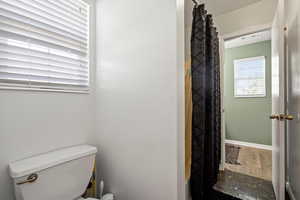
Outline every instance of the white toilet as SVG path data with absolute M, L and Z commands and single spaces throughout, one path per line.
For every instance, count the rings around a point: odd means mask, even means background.
M 84 200 L 80 197 L 85 191 L 92 175 L 97 148 L 89 145 L 82 145 L 63 149 L 51 152 L 26 159 L 14 162 L 9 165 L 10 174 L 13 179 L 15 191 L 16 200 Z M 90 198 L 87 200 L 95 200 L 97 199 Z

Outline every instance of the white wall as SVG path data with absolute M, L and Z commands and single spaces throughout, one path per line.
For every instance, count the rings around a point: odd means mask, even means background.
M 8 163 L 17 160 L 37 154 L 64 147 L 73 145 L 93 142 L 93 136 L 95 132 L 95 96 L 93 87 L 90 94 L 79 94 L 48 92 L 19 91 L 5 90 L 0 90 L 0 200 L 14 200 L 14 195 L 12 182 L 8 174 Z M 95 63 L 93 58 L 91 61 L 91 69 L 93 73 L 95 69 Z M 92 76 L 92 88 L 94 84 L 94 76 Z M 91 50 L 92 58 L 95 53 Z M 95 38 L 93 33 L 92 38 Z
M 179 122 L 178 113 L 183 111 L 178 109 L 180 91 L 178 91 L 179 85 L 180 75 L 183 77 L 178 67 L 177 54 L 177 43 L 176 0 L 100 0 L 97 6 L 97 35 L 98 39 L 97 46 L 98 57 L 97 70 L 97 137 L 96 141 L 99 145 L 99 155 L 97 159 L 100 166 L 100 174 L 104 179 L 107 185 L 107 190 L 116 194 L 117 199 L 128 200 L 175 200 L 178 196 L 183 194 L 178 194 L 178 183 L 180 170 L 177 166 L 179 162 L 177 155 Z M 182 70 L 183 68 L 183 53 L 180 57 Z M 184 191 L 184 181 L 181 189 Z
M 97 160 L 101 177 L 106 181 L 107 190 L 114 192 L 118 199 L 127 200 L 167 200 L 184 199 L 184 134 L 183 69 L 184 61 L 183 4 L 183 0 L 126 0 L 98 0 L 97 11 L 97 51 L 98 65 L 96 70 L 94 58 L 91 63 L 92 85 L 91 94 L 81 94 L 46 92 L 0 90 L 0 200 L 13 200 L 13 190 L 7 167 L 9 162 L 59 148 L 85 143 L 97 145 L 99 149 Z M 93 33 L 91 43 L 92 50 L 91 57 L 95 58 L 95 37 Z M 92 29 L 96 28 L 92 19 Z
M 262 1 L 250 5 L 222 15 L 219 15 L 215 17 L 215 21 L 218 27 L 218 29 L 221 35 L 227 35 L 244 29 L 248 29 L 252 27 L 257 27 L 272 24 L 276 6 L 277 4 L 277 0 L 262 0 Z

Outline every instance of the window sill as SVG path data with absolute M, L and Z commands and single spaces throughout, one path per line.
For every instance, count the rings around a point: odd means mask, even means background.
M 265 98 L 268 96 L 264 95 L 259 95 L 261 96 L 234 96 L 234 98 Z

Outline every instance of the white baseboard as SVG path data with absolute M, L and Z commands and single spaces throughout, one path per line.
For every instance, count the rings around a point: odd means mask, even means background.
M 225 140 L 225 143 L 236 145 L 251 147 L 261 149 L 268 150 L 272 150 L 272 146 L 268 145 L 267 145 L 252 143 L 245 142 L 233 140 Z
M 296 199 L 291 188 L 289 183 L 287 181 L 286 185 L 286 189 L 288 193 L 290 198 L 292 199 L 290 200 L 296 200 Z

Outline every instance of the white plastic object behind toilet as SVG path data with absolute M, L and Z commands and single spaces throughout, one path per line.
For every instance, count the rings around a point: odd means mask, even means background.
M 100 191 L 100 195 L 98 196 L 100 196 L 100 200 L 114 200 L 114 195 L 110 193 L 106 194 L 103 196 L 104 186 L 104 182 L 105 181 L 101 180 L 99 185 L 100 189 L 99 187 Z
M 104 182 L 105 181 L 101 180 L 99 186 L 100 195 L 99 193 L 100 200 L 102 198 L 104 189 Z
M 11 163 L 9 166 L 10 174 L 13 179 L 16 198 L 18 200 L 69 200 L 80 199 L 80 196 L 84 193 L 92 175 L 97 148 L 89 145 L 80 145 L 51 152 L 39 155 L 29 158 Z
M 100 199 L 103 200 L 114 200 L 114 195 L 112 194 L 106 194 Z

